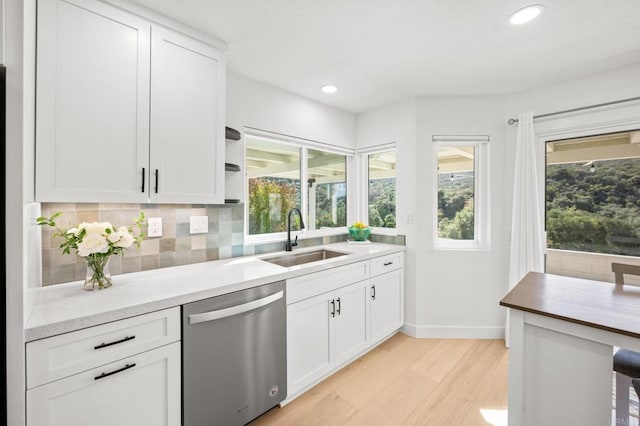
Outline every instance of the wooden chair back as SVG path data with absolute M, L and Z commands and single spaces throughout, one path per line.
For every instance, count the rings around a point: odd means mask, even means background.
M 640 265 L 636 265 L 617 263 L 612 262 L 611 265 L 612 271 L 615 275 L 615 283 L 618 285 L 624 285 L 624 274 L 635 275 L 640 276 Z

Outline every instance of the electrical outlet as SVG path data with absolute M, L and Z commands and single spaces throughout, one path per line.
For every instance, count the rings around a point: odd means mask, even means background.
M 161 237 L 162 235 L 162 218 L 160 217 L 156 217 L 152 218 L 147 218 L 148 229 L 147 231 L 148 237 Z
M 208 216 L 190 216 L 190 234 L 207 233 L 208 231 Z
M 406 221 L 405 219 L 406 224 L 412 224 L 413 222 L 413 214 L 411 213 L 407 213 L 406 216 Z

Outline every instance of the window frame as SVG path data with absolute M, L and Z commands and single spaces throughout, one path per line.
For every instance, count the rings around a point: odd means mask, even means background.
M 243 142 L 244 174 L 243 190 L 245 198 L 244 215 L 244 245 L 253 245 L 286 240 L 287 232 L 278 232 L 259 234 L 249 234 L 249 201 L 247 167 L 247 138 L 253 137 L 295 147 L 300 150 L 300 193 L 301 211 L 306 224 L 309 216 L 308 193 L 308 187 L 306 183 L 308 179 L 308 149 L 345 156 L 345 176 L 347 192 L 347 225 L 333 228 L 327 228 L 311 230 L 306 225 L 305 229 L 292 231 L 292 236 L 297 235 L 299 239 L 303 239 L 346 234 L 352 215 L 350 206 L 353 202 L 354 197 L 350 195 L 352 187 L 350 183 L 351 172 L 355 150 L 334 145 L 274 133 L 258 129 L 245 127 Z
M 368 210 L 369 204 L 369 156 L 386 152 L 394 151 L 396 155 L 396 170 L 397 168 L 397 143 L 392 143 L 380 145 L 359 149 L 357 151 L 359 170 L 359 181 L 360 185 L 359 192 L 360 194 L 358 206 L 358 217 L 368 223 L 369 219 L 369 214 Z M 380 235 L 394 236 L 398 235 L 398 224 L 399 220 L 398 215 L 397 184 L 397 173 L 395 174 L 396 186 L 395 190 L 396 194 L 396 227 L 392 228 L 384 227 L 371 227 L 373 233 Z
M 432 227 L 433 241 L 433 249 L 438 250 L 488 250 L 490 246 L 489 195 L 489 136 L 461 136 L 436 135 L 432 136 L 433 154 L 433 223 Z M 473 197 L 474 207 L 474 240 L 457 240 L 441 238 L 437 235 L 439 231 L 438 214 L 438 150 L 443 147 L 474 146 L 474 193 Z

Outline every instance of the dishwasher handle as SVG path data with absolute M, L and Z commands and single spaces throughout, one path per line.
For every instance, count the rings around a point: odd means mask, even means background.
M 266 297 L 243 304 L 227 308 L 197 314 L 189 315 L 188 320 L 189 324 L 195 324 L 224 318 L 244 313 L 266 306 L 279 300 L 284 297 L 284 292 L 282 291 L 277 292 Z

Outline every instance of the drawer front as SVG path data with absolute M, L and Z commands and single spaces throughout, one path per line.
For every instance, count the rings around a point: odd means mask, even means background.
M 287 305 L 304 299 L 343 287 L 350 284 L 367 279 L 369 275 L 368 272 L 368 262 L 359 262 L 354 264 L 333 268 L 328 270 L 294 278 L 287 281 Z
M 179 341 L 165 346 L 139 354 L 31 389 L 26 391 L 27 425 L 36 426 L 179 426 L 181 422 L 181 346 Z
M 31 342 L 26 345 L 27 388 L 30 389 L 55 380 L 97 367 L 135 354 L 180 340 L 180 307 L 165 310 L 138 316 Z
M 405 255 L 401 252 L 399 253 L 395 253 L 370 260 L 371 268 L 371 277 L 402 268 L 403 266 L 403 255 Z

